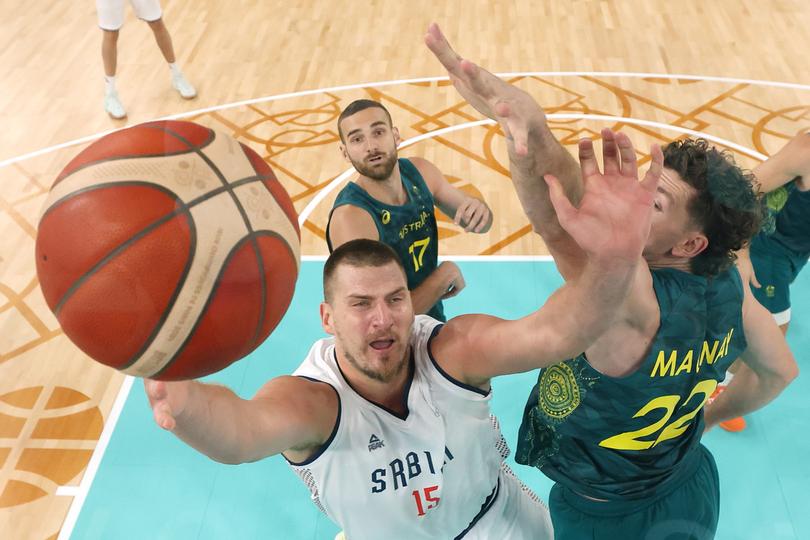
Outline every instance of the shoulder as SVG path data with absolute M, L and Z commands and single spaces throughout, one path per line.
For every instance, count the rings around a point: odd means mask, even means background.
M 333 209 L 330 218 L 328 230 L 329 240 L 334 248 L 353 239 L 364 238 L 379 240 L 380 236 L 376 222 L 370 210 L 353 204 L 344 204 Z
M 419 157 L 413 157 L 411 158 L 400 160 L 401 170 L 403 162 L 410 162 L 410 164 L 420 175 L 431 191 L 435 193 L 436 190 L 442 181 L 446 181 L 443 175 L 436 165 L 426 159 Z M 404 168 L 408 168 L 407 164 Z

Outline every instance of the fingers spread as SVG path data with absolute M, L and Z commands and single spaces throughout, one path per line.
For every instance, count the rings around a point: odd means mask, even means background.
M 621 158 L 621 175 L 636 178 L 638 173 L 637 160 L 635 150 L 627 134 L 621 133 L 616 133 L 615 139 Z
M 576 215 L 576 210 L 566 196 L 558 179 L 552 175 L 548 174 L 543 177 L 547 184 L 549 189 L 549 196 L 557 216 L 560 223 L 564 227 L 567 222 Z
M 440 29 L 436 23 L 432 23 L 428 28 L 428 32 L 425 37 L 425 43 L 445 68 L 451 72 L 460 75 L 461 68 L 460 63 L 461 57 L 455 53 L 448 42 L 443 35 Z
M 578 145 L 580 165 L 583 179 L 587 179 L 589 176 L 600 173 L 594 150 L 592 141 L 586 138 L 580 140 Z
M 642 181 L 642 186 L 648 191 L 652 193 L 656 192 L 663 170 L 663 162 L 664 160 L 663 153 L 660 146 L 656 144 L 652 144 L 650 149 L 651 161 L 650 167 Z
M 604 174 L 618 174 L 621 170 L 621 164 L 619 160 L 619 156 L 614 133 L 611 129 L 606 128 L 601 131 L 603 152 L 603 158 Z

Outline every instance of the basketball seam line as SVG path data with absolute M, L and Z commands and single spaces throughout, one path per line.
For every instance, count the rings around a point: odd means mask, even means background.
M 57 179 L 51 187 L 55 186 L 76 173 L 86 168 L 102 163 L 133 158 L 151 158 L 180 155 L 188 151 L 184 149 L 173 152 L 167 152 L 152 154 L 143 154 L 123 156 L 112 156 L 96 160 L 79 166 L 63 177 Z M 208 138 L 199 148 L 204 148 L 210 144 L 214 139 L 213 135 L 213 130 L 207 128 L 209 132 Z M 143 127 L 149 129 L 158 129 L 156 126 L 144 125 L 134 126 L 130 129 L 137 127 Z
M 250 236 L 245 237 L 238 243 L 234 246 L 225 258 L 213 283 L 213 286 L 205 302 L 200 310 L 200 314 L 195 321 L 186 338 L 169 361 L 168 361 L 156 372 L 148 376 L 151 377 L 159 377 L 174 364 L 194 335 L 217 291 L 220 285 L 220 279 L 227 267 L 235 252 L 243 246 L 247 241 L 251 241 L 254 245 L 257 244 L 256 238 L 260 236 L 270 236 L 280 239 L 290 254 L 294 259 L 294 253 L 284 237 L 274 231 L 260 231 L 250 233 Z M 262 305 L 265 306 L 266 290 L 263 288 L 263 294 Z M 252 345 L 252 351 L 257 345 L 254 339 Z M 263 319 L 261 316 L 258 322 L 263 323 Z M 264 310 L 259 313 L 264 316 Z M 264 268 L 260 266 L 260 272 Z M 260 324 L 257 328 L 262 328 Z M 228 366 L 222 366 L 221 369 Z
M 64 293 L 53 310 L 57 316 L 64 304 L 76 291 L 79 286 L 102 267 L 108 263 L 110 259 L 153 230 L 184 212 L 190 214 L 192 208 L 218 195 L 226 190 L 224 186 L 211 190 L 187 203 L 183 202 L 175 193 L 157 184 L 144 181 L 127 181 L 123 182 L 112 182 L 90 186 L 69 194 L 52 204 L 45 213 L 42 220 L 55 208 L 77 195 L 98 189 L 123 185 L 128 186 L 150 186 L 172 196 L 180 207 L 148 224 L 141 230 L 114 248 L 74 282 L 72 286 Z M 268 177 L 262 175 L 243 178 L 232 184 L 237 187 L 253 182 L 260 181 Z
M 261 256 L 261 251 L 255 238 L 252 224 L 239 198 L 235 193 L 233 188 L 219 168 L 197 145 L 193 145 L 188 139 L 164 125 L 160 129 L 184 143 L 204 161 L 220 181 L 235 205 L 248 232 L 248 237 L 251 242 L 261 278 L 261 291 L 260 324 L 254 332 L 254 338 L 259 335 L 260 330 L 266 308 L 266 295 L 267 287 L 263 260 Z M 240 144 L 239 148 L 254 172 L 258 173 Z M 214 140 L 218 134 L 209 128 Z M 206 310 L 202 310 L 199 315 L 201 319 Z M 177 351 L 179 355 L 186 343 Z M 240 143 L 234 139 L 238 145 Z

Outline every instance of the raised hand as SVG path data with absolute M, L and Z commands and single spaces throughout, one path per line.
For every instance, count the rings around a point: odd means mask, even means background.
M 584 186 L 584 194 L 578 208 L 574 207 L 565 196 L 558 180 L 550 174 L 545 176 L 550 192 L 550 196 L 560 224 L 586 253 L 592 257 L 635 263 L 641 255 L 649 234 L 654 197 L 663 167 L 663 154 L 658 144 L 651 147 L 652 163 L 643 180 L 639 182 L 635 150 L 629 138 L 624 133 L 614 133 L 607 129 L 602 131 L 604 172 L 600 172 L 592 143 L 588 138 L 579 142 L 579 157 Z
M 499 122 L 508 141 L 514 145 L 514 151 L 520 156 L 525 156 L 528 152 L 529 131 L 537 127 L 545 126 L 546 121 L 544 112 L 536 102 L 525 92 L 493 75 L 493 74 L 458 55 L 452 48 L 437 25 L 432 22 L 425 37 L 425 43 L 448 72 L 449 76 L 455 87 L 465 100 L 483 115 Z

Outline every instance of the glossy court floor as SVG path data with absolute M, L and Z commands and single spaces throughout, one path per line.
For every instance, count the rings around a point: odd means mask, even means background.
M 129 8 L 119 43 L 119 90 L 130 117 L 114 122 L 103 112 L 100 39 L 93 2 L 0 2 L 0 309 L 0 540 L 241 538 L 331 540 L 336 530 L 310 503 L 304 487 L 279 457 L 239 468 L 214 464 L 153 427 L 140 384 L 87 359 L 64 335 L 40 294 L 33 257 L 38 217 L 51 183 L 70 158 L 103 132 L 175 114 L 229 134 L 255 149 L 275 170 L 301 215 L 304 262 L 293 305 L 278 330 L 253 355 L 214 377 L 248 396 L 271 375 L 289 373 L 302 359 L 310 342 L 321 336 L 317 313 L 326 216 L 339 187 L 353 174 L 338 153 L 335 121 L 341 109 L 358 96 L 380 100 L 389 108 L 405 142 L 401 155 L 430 158 L 459 188 L 484 197 L 494 209 L 495 223 L 487 235 L 465 235 L 439 214 L 441 257 L 459 257 L 469 287 L 447 305 L 450 314 L 481 311 L 514 317 L 537 307 L 560 281 L 550 261 L 522 259 L 546 255 L 545 246 L 531 232 L 509 181 L 502 134 L 460 100 L 421 41 L 428 23 L 437 20 L 460 51 L 528 91 L 546 108 L 554 132 L 571 151 L 581 136 L 597 136 L 603 126 L 626 131 L 636 143 L 642 165 L 650 143 L 700 135 L 731 151 L 744 167 L 753 167 L 810 124 L 810 77 L 804 52 L 810 40 L 810 5 L 804 0 L 644 0 L 525 0 L 432 0 L 352 2 L 345 0 L 163 0 L 162 5 L 180 63 L 200 94 L 194 101 L 178 98 L 147 26 L 136 20 Z M 788 339 L 804 372 L 775 402 L 749 418 L 749 429 L 736 435 L 714 430 L 704 439 L 717 457 L 721 477 L 722 511 L 718 539 L 810 539 L 810 464 L 810 383 L 806 374 L 810 360 L 810 273 L 806 270 L 794 287 L 794 315 Z M 533 374 L 496 380 L 493 405 L 511 445 Z M 545 498 L 550 485 L 537 471 L 516 467 L 518 473 Z

